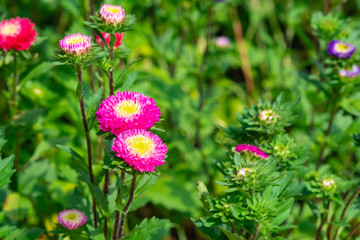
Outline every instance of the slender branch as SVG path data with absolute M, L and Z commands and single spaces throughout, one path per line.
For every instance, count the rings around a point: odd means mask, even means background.
M 254 96 L 255 87 L 252 73 L 248 54 L 245 42 L 243 35 L 242 23 L 241 22 L 236 8 L 232 6 L 231 11 L 232 25 L 238 50 L 240 57 L 242 69 L 244 75 L 247 93 L 252 97 Z
M 129 198 L 123 210 L 123 212 L 121 216 L 121 219 L 118 234 L 118 239 L 121 239 L 124 235 L 124 227 L 126 216 L 131 205 L 132 204 L 135 187 L 136 179 L 136 175 L 135 173 L 132 179 L 130 190 Z
M 345 238 L 344 240 L 348 240 L 357 230 L 360 226 L 360 222 L 356 225 L 355 226 Z
M 111 69 L 109 73 L 110 77 L 109 78 L 109 85 L 110 95 L 112 95 L 114 94 L 113 77 L 113 47 L 110 43 L 111 46 L 109 46 L 110 55 L 111 63 Z M 105 199 L 109 191 L 110 179 L 110 175 L 109 170 L 106 170 L 105 177 L 104 187 L 104 191 Z M 105 216 L 104 223 L 104 233 L 106 239 L 107 233 L 107 223 L 108 221 L 106 217 Z M 110 38 L 111 39 L 111 35 Z M 111 40 L 109 41 L 111 42 Z
M 88 126 L 85 113 L 85 108 L 83 99 L 84 95 L 83 85 L 82 82 L 81 67 L 77 65 L 77 74 L 79 82 L 81 85 L 81 89 L 80 104 L 82 120 L 86 137 L 87 146 L 88 154 L 88 163 L 90 180 L 93 185 L 94 183 L 94 179 L 92 169 L 92 158 L 91 143 Z M 97 223 L 96 204 L 96 200 L 94 196 L 93 197 L 93 204 L 92 204 L 94 219 L 94 227 L 97 228 Z
M 325 137 L 328 137 L 330 133 L 332 128 L 335 115 L 338 109 L 338 104 L 336 102 L 337 97 L 335 97 L 334 102 L 335 102 L 333 106 L 329 122 L 328 127 L 325 134 Z M 322 163 L 323 163 L 324 159 L 325 148 L 326 146 L 325 142 L 324 142 L 321 147 L 320 155 L 317 163 L 316 170 L 318 170 Z
M 360 193 L 360 185 L 348 201 L 345 206 L 342 212 L 340 219 L 340 221 L 343 221 L 345 217 L 345 215 L 349 207 L 355 199 L 358 194 Z M 337 238 L 339 231 L 340 228 L 336 228 L 338 229 L 336 230 L 333 238 L 335 240 Z
M 14 76 L 13 83 L 11 90 L 10 104 L 12 112 L 12 114 L 13 118 L 17 110 L 17 87 L 18 83 L 17 66 L 17 58 L 16 53 L 14 50 L 13 57 L 14 58 L 13 65 Z
M 112 240 L 117 240 L 118 232 L 119 223 L 120 219 L 120 211 L 118 210 L 116 210 L 115 216 L 115 220 L 113 234 Z M 124 182 L 125 178 L 125 173 L 126 172 L 122 171 L 121 176 L 122 181 Z M 119 187 L 117 194 L 119 196 L 121 192 Z
M 110 94 L 111 95 L 115 94 L 114 93 L 113 78 L 113 54 L 114 54 L 113 50 L 113 46 L 109 46 L 110 55 L 111 63 L 111 70 L 109 74 L 110 74 L 109 82 Z
M 343 221 L 347 210 L 348 208 L 354 200 L 356 197 L 360 192 L 360 185 L 351 197 L 345 206 L 343 211 L 341 215 L 340 221 Z
M 259 223 L 252 238 L 252 240 L 256 240 L 260 229 L 260 225 Z
M 327 205 L 325 211 L 325 215 L 323 219 L 322 220 L 317 232 L 316 239 L 316 240 L 320 240 L 321 238 L 321 234 L 323 226 L 326 222 L 328 218 L 328 216 L 330 205 L 330 201 L 331 203 L 330 198 L 327 203 Z
M 118 229 L 120 216 L 120 212 L 117 210 L 116 209 L 115 216 L 115 220 L 113 232 L 112 240 L 117 240 Z M 118 189 L 118 197 L 120 194 L 120 189 Z

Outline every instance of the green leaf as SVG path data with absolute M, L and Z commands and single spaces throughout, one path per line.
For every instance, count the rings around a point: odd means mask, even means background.
M 124 83 L 121 88 L 122 91 L 129 90 L 129 89 L 134 83 L 136 79 L 138 72 L 137 68 L 135 71 L 130 74 L 129 75 L 126 79 Z
M 19 125 L 25 125 L 30 122 L 35 120 L 46 110 L 44 109 L 40 108 L 38 109 L 34 109 L 30 110 L 20 113 L 19 118 L 14 121 L 14 125 L 18 126 Z
M 144 219 L 140 224 L 136 225 L 134 229 L 126 235 L 123 239 L 126 240 L 146 240 L 159 239 L 163 239 L 163 237 L 169 234 L 170 229 L 173 225 L 166 219 L 158 219 L 154 217 L 150 219 Z
M 33 79 L 42 75 L 49 73 L 51 69 L 55 66 L 52 62 L 42 62 L 34 68 L 29 72 L 28 72 L 26 76 L 22 77 L 22 80 L 19 85 L 19 89 L 21 89 L 24 84 L 29 80 Z
M 95 113 L 99 105 L 99 103 L 103 95 L 103 87 L 101 87 L 97 92 L 91 99 L 90 103 L 88 104 L 89 108 L 88 106 L 86 113 L 86 117 L 88 122 L 89 127 L 88 125 L 89 130 L 91 130 L 93 126 L 94 121 L 96 116 L 95 117 Z
M 273 218 L 272 225 L 279 225 L 283 222 L 289 217 L 290 213 L 292 207 L 294 202 L 294 198 L 291 198 L 287 200 L 282 202 L 277 205 L 277 215 L 274 219 Z
M 88 172 L 88 168 L 82 157 L 74 150 L 71 147 L 57 144 L 56 146 L 61 149 L 65 152 L 69 154 L 73 157 L 75 161 L 70 161 L 70 166 L 77 171 L 83 171 Z
M 244 238 L 233 233 L 232 233 L 229 231 L 220 226 L 219 225 L 219 229 L 227 236 L 229 240 L 244 240 Z
M 142 174 L 142 175 L 138 177 L 135 188 L 135 197 L 143 193 L 153 185 L 155 184 L 159 176 L 155 175 L 146 174 Z
M 125 75 L 132 65 L 141 59 L 141 57 L 140 57 L 136 59 L 127 65 L 122 72 L 118 78 L 114 83 L 115 89 L 117 89 L 121 86 L 118 85 L 120 85 L 120 81 L 124 75 Z
M 7 184 L 10 183 L 10 178 L 15 171 L 13 168 L 13 165 L 14 155 L 13 155 L 1 160 L 1 157 L 0 159 L 0 189 Z

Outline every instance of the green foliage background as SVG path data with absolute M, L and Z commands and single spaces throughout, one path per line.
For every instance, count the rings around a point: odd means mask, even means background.
M 327 165 L 322 171 L 335 173 L 343 177 L 359 175 L 360 165 L 358 161 L 360 154 L 350 134 L 360 133 L 360 92 L 356 89 L 342 99 L 339 110 L 335 115 L 332 132 L 328 137 L 324 134 L 330 117 L 329 108 L 332 98 L 318 88 L 318 79 L 311 76 L 321 76 L 320 63 L 325 52 L 327 41 L 321 42 L 315 31 L 336 37 L 343 34 L 359 48 L 359 19 L 360 1 L 350 1 L 262 0 L 213 2 L 209 0 L 186 1 L 182 0 L 164 1 L 158 0 L 106 1 L 105 2 L 121 5 L 127 13 L 135 15 L 137 19 L 136 30 L 124 33 L 123 45 L 117 53 L 122 57 L 119 69 L 113 78 L 126 83 L 122 90 L 138 91 L 154 99 L 161 110 L 163 120 L 157 127 L 166 130 L 156 132 L 167 143 L 168 151 L 167 163 L 160 168 L 161 174 L 156 184 L 134 202 L 129 217 L 127 229 L 144 224 L 151 226 L 153 219 L 143 220 L 155 216 L 163 219 L 164 227 L 156 230 L 159 235 L 155 239 L 170 235 L 176 239 L 207 239 L 205 235 L 197 229 L 191 219 L 197 219 L 204 214 L 204 208 L 197 194 L 197 182 L 203 181 L 214 196 L 224 195 L 224 188 L 214 183 L 222 178 L 214 163 L 229 158 L 223 145 L 230 145 L 222 128 L 238 124 L 236 113 L 243 113 L 243 109 L 259 99 L 273 100 L 282 92 L 287 100 L 301 99 L 295 111 L 293 125 L 287 128 L 299 145 L 311 147 L 308 165 L 315 164 L 324 142 L 327 146 L 325 153 Z M 90 216 L 90 204 L 83 196 L 88 194 L 85 183 L 77 184 L 76 159 L 63 146 L 69 146 L 82 156 L 86 156 L 86 144 L 84 139 L 76 93 L 77 81 L 71 67 L 64 65 L 58 66 L 53 63 L 58 41 L 68 34 L 80 32 L 91 36 L 92 32 L 84 23 L 90 13 L 90 0 L 1 0 L 0 4 L 1 18 L 21 16 L 30 18 L 39 33 L 36 44 L 22 57 L 26 59 L 18 68 L 20 79 L 18 105 L 21 113 L 17 119 L 10 119 L 7 88 L 13 80 L 10 55 L 5 54 L 0 63 L 0 123 L 4 132 L 1 136 L 8 141 L 2 146 L 3 158 L 0 162 L 1 180 L 3 165 L 18 152 L 19 159 L 15 168 L 19 171 L 8 187 L 0 189 L 0 203 L 4 211 L 0 213 L 1 226 L 10 226 L 0 228 L 0 239 L 35 239 L 43 229 L 51 230 L 55 228 L 54 217 L 60 211 L 66 208 L 78 208 Z M 236 43 L 233 26 L 239 19 L 241 25 L 255 90 L 252 94 L 246 89 L 244 68 Z M 312 223 L 312 213 L 310 207 L 305 206 L 303 217 L 289 239 L 312 239 L 317 229 Z M 105 78 L 94 65 L 91 71 L 84 72 L 85 88 L 85 104 L 91 105 L 92 88 L 96 92 Z M 98 127 L 95 121 L 91 134 L 96 161 L 100 163 L 103 149 L 96 134 Z M 214 37 L 224 35 L 230 37 L 230 46 L 224 49 L 216 47 Z M 290 215 L 290 221 L 295 220 L 301 205 L 295 204 Z M 329 11 L 336 17 L 325 21 L 320 12 Z M 95 175 L 101 173 L 101 164 L 95 164 Z M 94 0 L 96 12 L 103 2 Z M 208 39 L 208 22 L 211 15 L 212 22 Z M 90 80 L 93 76 L 95 84 L 91 87 Z M 213 11 L 209 12 L 210 4 L 214 4 Z M 136 239 L 143 239 L 140 231 Z M 312 115 L 315 108 L 317 115 Z

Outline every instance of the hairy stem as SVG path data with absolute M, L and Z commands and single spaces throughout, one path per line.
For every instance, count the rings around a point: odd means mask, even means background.
M 117 209 L 115 215 L 115 220 L 113 232 L 112 240 L 117 240 L 119 223 L 120 219 L 120 213 Z M 126 172 L 122 171 L 121 175 L 121 179 L 124 183 L 125 177 L 125 173 Z M 121 192 L 120 193 L 120 189 L 119 187 L 117 194 L 119 196 Z
M 84 128 L 86 138 L 88 155 L 88 163 L 90 180 L 93 185 L 94 183 L 94 179 L 92 169 L 92 157 L 91 144 L 88 126 L 85 113 L 85 108 L 83 99 L 84 95 L 83 86 L 82 81 L 81 68 L 79 65 L 77 68 L 77 72 L 78 80 L 81 85 L 81 89 L 80 104 L 82 120 Z M 92 206 L 93 210 L 94 220 L 94 227 L 97 228 L 97 222 L 96 205 L 96 201 L 94 195 L 92 199 L 93 201 Z
M 342 212 L 340 219 L 340 221 L 343 221 L 345 217 L 345 215 L 349 207 L 355 199 L 358 194 L 359 196 L 360 190 L 360 185 L 351 197 L 347 202 Z M 335 240 L 337 238 L 339 231 L 340 228 L 336 228 L 338 229 L 336 230 L 333 238 Z
M 111 61 L 111 69 L 109 73 L 110 77 L 109 78 L 109 87 L 110 95 L 112 95 L 114 94 L 113 77 L 113 68 L 112 70 L 113 64 L 113 48 L 112 44 L 109 48 L 110 53 L 109 53 Z M 105 199 L 107 195 L 109 190 L 110 180 L 110 174 L 108 169 L 105 174 L 104 191 Z M 105 216 L 104 223 L 104 235 L 107 235 L 107 219 Z
M 260 229 L 260 225 L 259 223 L 252 238 L 252 240 L 256 240 Z
M 135 173 L 132 179 L 130 190 L 129 198 L 123 210 L 123 212 L 121 216 L 121 219 L 118 234 L 118 239 L 121 239 L 124 235 L 124 227 L 126 216 L 131 205 L 132 204 L 135 187 L 136 179 L 136 175 Z
M 360 226 L 360 222 L 356 225 L 355 226 L 349 233 L 345 238 L 344 240 L 348 240 L 357 230 Z

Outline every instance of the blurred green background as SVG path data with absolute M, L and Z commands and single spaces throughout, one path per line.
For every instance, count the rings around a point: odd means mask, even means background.
M 139 0 L 125 1 L 104 1 L 122 6 L 127 13 L 137 16 L 136 30 L 124 34 L 122 47 L 118 50 L 122 55 L 120 67 L 114 75 L 116 80 L 126 66 L 136 60 L 125 75 L 125 79 L 137 73 L 136 82 L 130 89 L 152 97 L 160 108 L 164 119 L 158 126 L 167 132 L 156 132 L 168 146 L 167 163 L 160 168 L 162 173 L 157 183 L 133 204 L 128 224 L 130 229 L 144 218 L 155 216 L 168 219 L 173 223 L 167 235 L 169 239 L 207 239 L 194 225 L 191 218 L 199 218 L 204 212 L 203 207 L 197 196 L 197 181 L 204 181 L 213 195 L 221 195 L 224 191 L 214 183 L 221 178 L 213 163 L 228 157 L 222 145 L 226 140 L 224 134 L 219 128 L 236 123 L 236 113 L 260 99 L 272 100 L 282 91 L 288 100 L 302 99 L 297 109 L 298 118 L 290 130 L 300 144 L 312 146 L 312 159 L 318 156 L 329 116 L 326 105 L 327 99 L 315 86 L 301 77 L 299 71 L 315 74 L 324 49 L 313 32 L 310 19 L 317 12 L 330 12 L 350 23 L 353 30 L 351 37 L 356 40 L 360 32 L 359 15 L 360 1 L 260 0 L 218 2 L 209 0 L 182 1 Z M 65 35 L 80 32 L 91 36 L 93 32 L 82 23 L 90 16 L 92 2 L 85 0 L 1 0 L 0 10 L 1 18 L 26 17 L 35 23 L 39 36 L 36 44 L 30 50 L 30 54 L 20 67 L 19 108 L 25 116 L 8 123 L 10 118 L 7 100 L 8 79 L 11 74 L 11 64 L 4 55 L 0 70 L 0 124 L 7 127 L 5 134 L 8 141 L 3 150 L 5 156 L 18 152 L 19 162 L 17 180 L 8 188 L 0 190 L 0 203 L 6 212 L 5 222 L 28 228 L 28 240 L 43 228 L 53 230 L 56 214 L 64 208 L 88 206 L 89 202 L 78 203 L 74 199 L 85 191 L 82 184 L 76 185 L 77 173 L 70 166 L 72 158 L 55 145 L 69 145 L 79 153 L 86 156 L 86 144 L 83 135 L 79 108 L 75 92 L 77 84 L 76 77 L 69 66 L 53 66 L 54 49 Z M 345 107 L 337 113 L 331 138 L 328 142 L 327 159 L 331 168 L 340 175 L 346 175 L 345 169 L 360 170 L 354 159 L 360 155 L 351 144 L 350 133 L 360 132 L 360 121 L 356 118 L 360 112 L 360 97 L 356 96 L 350 105 L 356 109 L 351 111 Z M 105 76 L 94 66 L 84 74 L 86 92 L 97 91 Z M 314 227 L 305 220 L 312 216 L 308 213 L 290 239 L 312 239 Z M 102 161 L 103 144 L 93 128 L 91 136 L 97 163 Z M 227 48 L 217 48 L 214 39 L 218 36 L 226 36 L 231 40 Z M 104 2 L 92 0 L 96 12 Z M 335 32 L 329 20 L 323 27 Z M 101 170 L 101 164 L 95 164 L 95 174 Z M 319 114 L 313 119 L 312 112 L 315 107 Z M 82 207 L 89 217 L 90 208 Z

